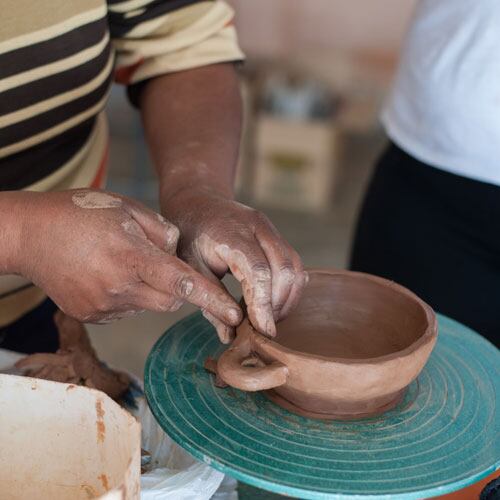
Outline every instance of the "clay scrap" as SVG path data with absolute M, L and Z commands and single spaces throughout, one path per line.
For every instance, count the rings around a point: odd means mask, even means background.
M 56 353 L 38 353 L 27 356 L 16 363 L 16 367 L 24 371 L 24 375 L 42 379 L 85 386 L 100 390 L 117 401 L 128 389 L 130 382 L 129 376 L 122 372 L 115 371 L 109 368 L 99 360 L 92 346 L 87 332 L 83 324 L 59 311 L 53 316 L 59 333 L 60 347 Z
M 215 380 L 214 381 L 214 385 L 219 388 L 223 388 L 228 387 L 228 384 L 227 384 L 222 380 L 218 374 L 217 369 L 217 360 L 211 357 L 207 357 L 207 358 L 204 363 L 204 369 L 214 375 Z

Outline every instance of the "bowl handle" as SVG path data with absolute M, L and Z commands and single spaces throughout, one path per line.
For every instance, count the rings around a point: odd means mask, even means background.
M 241 338 L 237 337 L 235 341 L 220 357 L 217 363 L 217 370 L 218 374 L 223 381 L 229 385 L 238 389 L 246 391 L 257 391 L 271 389 L 282 385 L 286 383 L 288 375 L 288 370 L 287 366 L 279 362 L 273 362 L 267 365 L 264 362 L 258 355 L 252 352 L 250 339 L 247 337 Z

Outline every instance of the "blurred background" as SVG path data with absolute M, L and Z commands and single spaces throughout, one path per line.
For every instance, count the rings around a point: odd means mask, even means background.
M 385 145 L 386 139 L 378 121 L 379 110 L 389 89 L 398 58 L 398 54 L 415 0 L 380 0 L 374 3 L 360 0 L 229 0 L 235 9 L 240 43 L 248 59 L 241 69 L 245 110 L 245 122 L 237 180 L 238 199 L 266 213 L 284 236 L 297 250 L 308 267 L 346 267 L 358 210 L 375 161 Z M 123 88 L 115 87 L 109 102 L 111 138 L 111 165 L 107 189 L 133 197 L 157 210 L 157 185 L 141 130 L 140 115 L 127 102 Z M 127 369 L 142 377 L 144 362 L 153 344 L 168 327 L 193 310 L 186 306 L 175 314 L 156 314 L 150 313 L 104 326 L 90 326 L 92 341 L 102 359 L 121 369 Z M 240 288 L 229 277 L 226 284 L 237 295 Z

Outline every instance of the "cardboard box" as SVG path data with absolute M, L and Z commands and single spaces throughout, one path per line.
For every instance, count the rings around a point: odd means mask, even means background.
M 289 120 L 261 114 L 256 122 L 255 151 L 255 173 L 253 195 L 256 201 L 263 205 L 282 209 L 319 212 L 327 210 L 331 205 L 338 166 L 339 133 L 333 122 Z

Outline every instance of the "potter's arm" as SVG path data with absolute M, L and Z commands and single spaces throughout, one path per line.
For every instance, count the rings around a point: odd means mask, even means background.
M 146 85 L 140 97 L 140 105 L 148 142 L 159 175 L 162 212 L 179 227 L 181 234 L 179 253 L 189 264 L 221 286 L 219 280 L 229 269 L 241 283 L 251 322 L 261 331 L 270 335 L 275 333 L 275 321 L 288 313 L 296 303 L 306 279 L 299 256 L 281 236 L 263 214 L 233 201 L 233 183 L 241 130 L 241 100 L 235 67 L 231 64 L 217 64 L 155 78 Z M 233 328 L 215 319 L 209 313 L 205 316 L 213 323 L 223 341 L 228 342 L 233 334 Z
M 177 228 L 154 212 L 135 201 L 122 196 L 88 189 L 41 193 L 30 191 L 0 192 L 0 274 L 19 274 L 42 289 L 66 314 L 83 322 L 95 322 L 108 321 L 133 314 L 145 309 L 164 312 L 178 309 L 184 300 L 208 310 L 220 320 L 237 325 L 241 320 L 241 313 L 236 302 L 227 294 L 174 255 L 179 234 Z
M 242 109 L 238 78 L 233 64 L 218 64 L 181 72 L 173 73 L 153 79 L 145 87 L 141 95 L 140 105 L 148 142 L 160 179 L 160 200 L 163 208 L 173 212 L 175 208 L 170 202 L 171 198 L 185 190 L 202 189 L 229 198 L 233 198 L 233 182 L 239 147 L 242 115 Z

